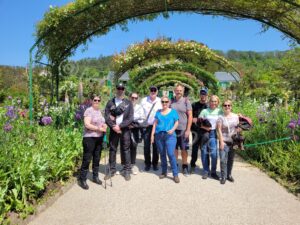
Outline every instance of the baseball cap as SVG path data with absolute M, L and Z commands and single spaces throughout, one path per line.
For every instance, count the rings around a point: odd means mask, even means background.
M 125 90 L 125 85 L 122 83 L 117 83 L 116 86 L 116 88 L 124 88 Z
M 207 95 L 208 93 L 208 89 L 206 87 L 202 87 L 200 90 L 200 94 L 203 95 Z

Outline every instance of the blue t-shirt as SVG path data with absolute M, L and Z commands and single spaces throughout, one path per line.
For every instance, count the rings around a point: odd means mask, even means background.
M 160 110 L 156 112 L 155 117 L 156 121 L 157 119 L 157 124 L 156 128 L 155 133 L 164 132 L 166 132 L 172 129 L 175 123 L 175 122 L 179 120 L 179 116 L 176 110 L 172 109 L 171 110 L 168 114 L 164 115 L 162 115 Z M 175 135 L 175 131 L 173 134 Z

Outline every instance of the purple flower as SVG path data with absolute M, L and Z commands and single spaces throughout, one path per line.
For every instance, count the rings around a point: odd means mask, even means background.
M 15 110 L 13 106 L 9 106 L 5 108 L 7 108 L 7 111 L 5 115 L 11 119 L 13 119 L 17 118 L 17 116 L 15 112 Z
M 8 96 L 8 100 L 12 100 L 12 96 Z
M 296 125 L 295 121 L 291 120 L 289 124 L 288 123 L 288 128 L 293 129 L 291 130 L 295 129 Z
M 41 120 L 42 124 L 45 125 L 50 125 L 52 122 L 52 118 L 49 116 L 44 116 Z
M 82 119 L 81 114 L 77 112 L 75 115 L 75 119 L 79 121 L 80 120 Z
M 4 129 L 5 132 L 10 132 L 12 130 L 13 126 L 8 123 L 6 123 L 3 129 Z

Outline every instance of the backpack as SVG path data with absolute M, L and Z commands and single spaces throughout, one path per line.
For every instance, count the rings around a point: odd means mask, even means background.
M 241 115 L 239 115 L 239 121 L 238 128 L 239 126 L 242 130 L 246 130 L 247 131 L 251 129 L 252 127 L 253 129 L 253 123 L 251 119 L 251 118 Z

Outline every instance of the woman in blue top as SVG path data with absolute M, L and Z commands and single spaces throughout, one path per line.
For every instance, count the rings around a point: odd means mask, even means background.
M 174 151 L 175 151 L 176 141 L 176 136 L 175 131 L 178 125 L 179 116 L 176 110 L 169 108 L 170 102 L 168 97 L 165 96 L 161 98 L 162 109 L 156 112 L 155 119 L 152 130 L 151 137 L 151 143 L 155 142 L 158 149 L 161 157 L 161 161 L 162 173 L 159 177 L 161 179 L 167 177 L 167 161 L 166 154 L 167 154 L 170 162 L 174 178 L 175 184 L 180 182 L 178 175 L 178 171 L 177 164 Z

